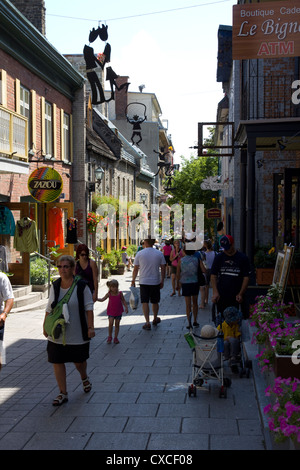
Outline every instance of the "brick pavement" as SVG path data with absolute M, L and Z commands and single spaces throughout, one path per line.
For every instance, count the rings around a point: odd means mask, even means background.
M 96 303 L 95 310 L 96 337 L 91 341 L 91 354 L 88 364 L 89 375 L 94 387 L 89 395 L 83 392 L 79 375 L 72 364 L 67 364 L 67 376 L 69 401 L 60 408 L 52 407 L 52 400 L 58 393 L 52 367 L 47 361 L 46 341 L 42 334 L 44 309 L 11 314 L 7 321 L 5 336 L 7 351 L 7 362 L 0 374 L 0 450 L 46 450 L 55 449 L 78 450 L 147 450 L 151 451 L 176 450 L 182 451 L 203 450 L 264 450 L 265 444 L 252 373 L 249 379 L 232 375 L 225 367 L 225 375 L 233 380 L 226 399 L 218 397 L 219 385 L 216 380 L 199 390 L 196 397 L 188 397 L 188 386 L 191 382 L 192 368 L 192 353 L 183 335 L 187 332 L 184 297 L 171 297 L 171 280 L 166 279 L 159 311 L 162 322 L 148 331 L 141 329 L 144 322 L 141 307 L 124 315 L 120 327 L 120 344 L 106 344 L 107 328 L 106 303 Z M 131 273 L 127 273 L 123 276 L 116 276 L 127 300 L 129 301 Z M 210 313 L 208 308 L 199 311 L 198 318 L 200 325 L 210 322 Z M 104 279 L 100 285 L 99 296 L 103 296 L 107 290 Z

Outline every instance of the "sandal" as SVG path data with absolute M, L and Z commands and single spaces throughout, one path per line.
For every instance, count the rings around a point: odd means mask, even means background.
M 110 335 L 107 339 L 107 343 L 110 344 L 111 344 L 112 340 L 112 338 Z
M 176 295 L 176 293 L 174 292 L 170 295 L 171 297 Z
M 90 382 L 88 376 L 87 378 L 83 380 L 82 379 L 83 389 L 85 393 L 89 393 L 91 391 L 92 387 L 92 383 Z
M 146 330 L 151 330 L 151 326 L 150 323 L 145 323 L 142 328 Z
M 154 326 L 160 323 L 161 322 L 161 318 L 157 317 L 158 318 L 154 319 L 152 323 Z
M 114 340 L 114 344 L 119 344 L 119 341 L 117 337 L 115 337 Z
M 68 394 L 66 394 L 60 393 L 53 401 L 53 406 L 60 406 L 68 401 Z

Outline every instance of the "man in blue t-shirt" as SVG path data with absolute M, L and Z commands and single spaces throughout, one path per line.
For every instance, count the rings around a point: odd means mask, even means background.
M 235 249 L 233 236 L 225 235 L 220 239 L 220 246 L 224 251 L 216 255 L 211 270 L 211 280 L 213 292 L 212 297 L 212 302 L 217 304 L 218 313 L 223 313 L 226 307 L 233 306 L 239 308 L 239 305 L 242 304 L 244 295 L 247 289 L 249 281 L 250 265 L 248 257 Z

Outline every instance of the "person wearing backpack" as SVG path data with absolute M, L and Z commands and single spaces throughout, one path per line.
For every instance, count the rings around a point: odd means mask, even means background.
M 44 322 L 44 335 L 48 340 L 47 345 L 48 361 L 53 364 L 54 372 L 59 389 L 59 394 L 53 401 L 53 406 L 59 406 L 68 401 L 65 364 L 69 362 L 73 362 L 81 377 L 84 392 L 90 392 L 92 385 L 87 374 L 87 360 L 89 356 L 90 339 L 95 336 L 94 326 L 93 307 L 94 304 L 92 294 L 88 286 L 87 282 L 79 277 L 74 278 L 75 261 L 72 256 L 64 255 L 59 258 L 57 265 L 60 276 L 51 286 Z M 63 312 L 66 323 L 65 334 L 58 337 L 55 335 L 51 336 L 45 329 L 45 322 L 47 317 L 55 307 L 65 296 L 68 292 L 72 288 L 72 293 L 68 301 L 64 306 Z

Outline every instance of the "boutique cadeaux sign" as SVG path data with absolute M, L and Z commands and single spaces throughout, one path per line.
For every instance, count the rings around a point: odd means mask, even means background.
M 49 167 L 42 167 L 33 171 L 29 177 L 28 182 L 28 188 L 30 193 L 33 198 L 40 202 L 48 203 L 54 201 L 59 198 L 63 188 L 63 183 L 61 175 L 54 169 Z
M 246 59 L 257 59 L 291 57 L 300 56 L 300 0 L 288 0 L 288 1 L 256 3 L 233 6 L 233 59 L 237 60 Z

